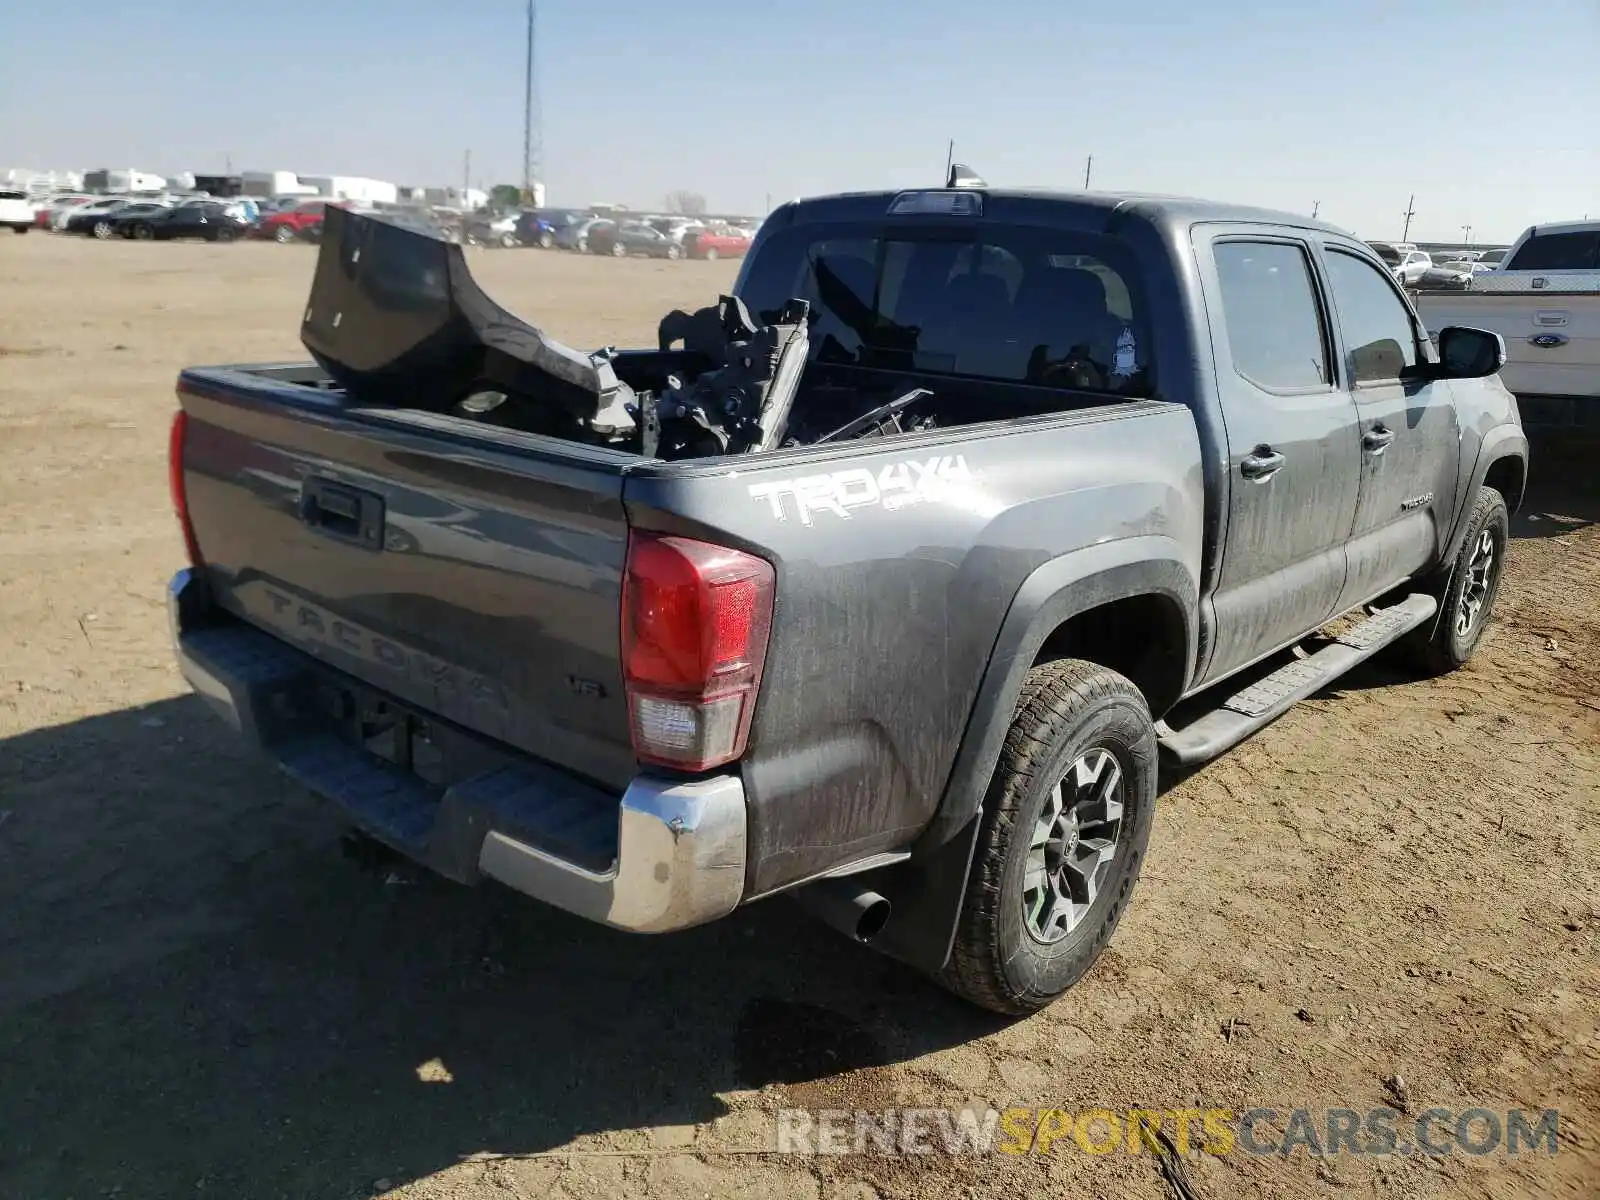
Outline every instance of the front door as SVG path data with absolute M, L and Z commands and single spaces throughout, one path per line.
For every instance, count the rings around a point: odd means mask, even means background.
M 1448 535 L 1459 466 L 1459 426 L 1449 384 L 1403 378 L 1421 361 L 1420 332 L 1410 308 L 1387 273 L 1354 250 L 1329 241 L 1321 249 L 1336 312 L 1345 381 L 1360 416 L 1361 489 L 1349 548 L 1348 578 L 1337 608 L 1341 611 L 1370 600 L 1438 561 Z
M 1330 618 L 1345 587 L 1345 546 L 1354 518 L 1361 475 L 1356 401 L 1336 380 L 1330 322 L 1312 264 L 1310 247 L 1299 238 L 1217 233 L 1200 249 L 1228 454 L 1226 533 L 1212 602 L 1211 651 L 1202 678 L 1211 681 L 1298 639 Z

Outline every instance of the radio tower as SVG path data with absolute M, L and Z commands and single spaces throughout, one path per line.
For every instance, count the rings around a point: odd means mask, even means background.
M 536 74 L 536 0 L 527 0 L 527 37 L 525 67 L 525 96 L 523 162 L 523 187 L 526 203 L 537 203 L 535 184 L 543 181 L 541 115 Z

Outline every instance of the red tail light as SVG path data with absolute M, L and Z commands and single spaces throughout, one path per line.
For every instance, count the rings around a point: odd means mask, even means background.
M 197 567 L 202 564 L 195 535 L 189 515 L 184 474 L 184 450 L 187 431 L 187 414 L 181 407 L 173 417 L 169 441 L 169 486 L 173 507 L 182 531 L 190 564 Z
M 630 537 L 622 591 L 622 654 L 633 745 L 639 760 L 696 772 L 737 760 L 744 752 L 764 662 L 772 618 L 775 574 L 772 564 L 742 552 L 690 539 L 634 531 Z

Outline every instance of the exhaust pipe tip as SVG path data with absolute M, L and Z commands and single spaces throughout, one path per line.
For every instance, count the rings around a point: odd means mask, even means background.
M 887 898 L 875 893 L 865 893 L 861 899 L 864 905 L 857 921 L 854 933 L 855 939 L 866 944 L 878 936 L 887 924 L 892 912 L 892 904 Z
M 847 877 L 838 879 L 824 879 L 798 890 L 794 896 L 810 914 L 824 923 L 860 943 L 870 943 L 881 934 L 892 914 L 892 903 L 887 897 L 854 883 Z

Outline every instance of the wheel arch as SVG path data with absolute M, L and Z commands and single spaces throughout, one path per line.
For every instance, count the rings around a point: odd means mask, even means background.
M 1141 691 L 1157 717 L 1185 691 L 1193 674 L 1198 626 L 1198 572 L 1175 540 L 1154 534 L 1104 543 L 1064 555 L 1037 568 L 1018 589 L 999 631 L 937 809 L 906 862 L 867 873 L 861 880 L 889 898 L 895 911 L 873 947 L 927 971 L 940 970 L 948 957 L 976 841 L 985 796 L 1028 671 L 1040 663 L 1066 657 L 1083 658 L 1127 675 Z

